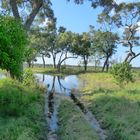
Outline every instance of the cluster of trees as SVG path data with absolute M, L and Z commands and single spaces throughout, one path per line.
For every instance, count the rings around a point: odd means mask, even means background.
M 53 59 L 54 67 L 59 69 L 60 71 L 61 64 L 67 59 L 72 58 L 76 58 L 79 56 L 82 58 L 85 70 L 86 72 L 88 62 L 90 57 L 96 55 L 100 55 L 99 59 L 103 59 L 104 61 L 102 71 L 106 70 L 108 71 L 110 61 L 109 61 L 112 56 L 117 50 L 117 46 L 121 44 L 121 45 L 126 47 L 128 48 L 127 55 L 124 61 L 129 63 L 135 58 L 139 56 L 140 55 L 139 51 L 138 53 L 134 52 L 134 48 L 139 46 L 139 36 L 138 32 L 140 27 L 140 4 L 139 2 L 131 3 L 124 3 L 118 4 L 112 1 L 105 1 L 105 3 L 100 1 L 95 3 L 93 0 L 92 5 L 96 6 L 95 7 L 98 5 L 104 6 L 106 10 L 106 8 L 112 7 L 110 10 L 113 12 L 107 12 L 103 11 L 98 17 L 98 21 L 100 24 L 101 28 L 99 29 L 95 29 L 91 26 L 90 25 L 90 30 L 91 31 L 80 34 L 72 33 L 71 31 L 67 31 L 64 27 L 60 27 L 59 29 L 56 29 L 56 21 L 50 20 L 49 24 L 43 30 L 39 28 L 40 36 L 40 42 L 38 41 L 37 49 L 38 48 L 43 51 L 44 56 L 52 57 Z M 58 59 L 58 64 L 56 64 L 56 58 L 57 54 L 60 54 L 59 61 Z M 83 1 L 74 1 L 79 4 L 83 3 Z M 50 29 L 50 24 L 54 25 L 53 26 L 52 25 Z M 43 57 L 43 62 L 45 62 L 44 58 Z M 118 29 L 120 30 L 118 34 Z M 71 54 L 71 56 L 67 55 Z
M 81 55 L 84 65 L 86 71 L 89 58 L 90 56 L 97 55 L 101 56 L 104 60 L 103 70 L 108 70 L 109 64 L 109 60 L 114 53 L 116 52 L 118 43 L 128 48 L 128 52 L 126 57 L 124 61 L 129 63 L 135 58 L 139 56 L 140 54 L 134 51 L 134 47 L 140 46 L 139 39 L 139 34 L 138 34 L 140 23 L 140 2 L 126 3 L 122 3 L 118 4 L 115 0 L 89 0 L 91 3 L 93 8 L 100 6 L 104 8 L 102 13 L 98 16 L 98 21 L 102 27 L 99 29 L 95 29 L 91 27 L 89 32 L 81 34 L 72 33 L 71 31 L 67 31 L 64 27 L 56 28 L 56 19 L 53 12 L 51 8 L 51 0 L 2 0 L 0 3 L 0 13 L 2 17 L 6 17 L 12 14 L 13 16 L 13 20 L 15 19 L 16 24 L 14 26 L 11 22 L 11 26 L 4 27 L 4 22 L 0 23 L 3 29 L 8 32 L 10 30 L 16 34 L 17 36 L 11 36 L 15 42 L 14 41 L 8 44 L 4 44 L 7 40 L 0 44 L 2 46 L 7 46 L 11 47 L 11 51 L 7 53 L 16 53 L 17 56 L 21 56 L 21 59 L 18 58 L 18 60 L 12 56 L 8 55 L 11 59 L 13 57 L 14 62 L 12 63 L 22 64 L 23 60 L 27 59 L 26 60 L 31 67 L 31 62 L 35 60 L 35 57 L 39 54 L 41 55 L 45 66 L 45 62 L 44 57 L 53 57 L 54 67 L 60 69 L 62 63 L 66 60 L 70 58 L 76 58 Z M 10 71 L 12 75 L 18 75 L 10 66 L 9 62 L 5 63 L 4 58 L 8 61 L 6 54 L 5 53 L 3 57 L 3 47 L 0 48 L 0 67 L 6 69 Z M 23 25 L 26 32 L 28 32 L 29 38 L 29 47 L 25 49 L 25 51 L 22 50 L 22 46 L 26 45 L 24 38 L 24 32 L 22 28 L 18 29 L 19 25 L 18 21 Z M 47 17 L 48 21 L 46 26 L 42 28 L 37 26 L 44 21 Z M 83 4 L 85 0 L 73 0 L 77 4 Z M 21 46 L 21 50 L 16 51 L 16 46 Z M 115 32 L 120 28 L 122 32 L 118 34 Z M 60 55 L 57 63 L 56 60 L 59 53 Z M 23 34 L 19 34 L 18 31 L 23 32 Z M 25 52 L 20 55 L 20 51 Z M 10 19 L 6 18 L 5 21 Z M 23 54 L 25 59 L 22 58 Z M 19 39 L 16 38 L 18 35 Z M 23 68 L 18 65 L 21 69 Z M 13 25 L 13 30 L 11 29 Z M 21 37 L 23 39 L 21 42 Z

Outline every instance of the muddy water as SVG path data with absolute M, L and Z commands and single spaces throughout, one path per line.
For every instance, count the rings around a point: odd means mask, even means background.
M 78 108 L 83 112 L 83 115 L 85 119 L 97 133 L 99 136 L 101 140 L 105 140 L 106 138 L 105 131 L 101 129 L 100 125 L 92 113 L 85 108 L 85 107 L 80 101 L 77 97 L 75 93 L 78 91 L 78 87 L 81 86 L 81 83 L 76 75 L 67 76 L 65 77 L 55 76 L 40 74 L 36 74 L 37 79 L 41 82 L 42 82 L 48 87 L 48 91 L 46 95 L 46 103 L 47 103 L 45 108 L 47 120 L 49 124 L 49 131 L 48 140 L 57 140 L 57 134 L 58 124 L 57 115 L 60 102 L 60 95 L 70 97 Z

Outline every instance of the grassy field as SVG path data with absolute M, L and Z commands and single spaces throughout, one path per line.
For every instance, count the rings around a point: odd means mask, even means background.
M 42 93 L 38 88 L 28 87 L 23 86 L 22 84 L 16 81 L 6 78 L 7 79 L 0 80 L 0 140 L 44 140 L 46 136 L 46 123 L 44 119 L 44 98 Z
M 36 67 L 32 68 L 32 71 L 35 73 L 43 73 L 51 75 L 78 75 L 86 72 L 84 70 L 82 67 L 71 67 L 63 68 L 62 66 L 61 72 L 58 72 L 58 70 L 53 68 L 54 67 L 48 67 L 44 68 L 40 67 Z M 90 68 L 89 67 L 87 72 L 89 73 L 94 71 L 94 70 Z
M 59 139 L 62 140 L 99 140 L 99 139 L 97 135 L 87 122 L 85 120 L 82 114 L 78 109 L 73 102 L 67 99 L 63 99 L 65 100 L 62 100 L 59 110 L 59 133 L 58 131 Z
M 140 140 L 140 123 L 139 119 L 140 115 L 140 75 L 138 71 L 134 73 L 135 78 L 135 82 L 129 84 L 125 87 L 123 89 L 118 87 L 114 82 L 114 81 L 111 75 L 106 73 L 92 73 L 83 74 L 79 76 L 81 80 L 85 82 L 81 84 L 81 91 L 83 95 L 81 99 L 86 105 L 96 116 L 100 123 L 102 127 L 102 128 L 106 129 L 108 133 L 108 137 L 107 140 Z

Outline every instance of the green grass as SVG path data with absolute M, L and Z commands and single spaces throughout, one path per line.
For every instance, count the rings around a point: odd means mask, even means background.
M 60 75 L 64 76 L 65 75 L 78 75 L 82 73 L 86 73 L 85 72 L 83 69 L 83 68 L 74 67 L 70 67 L 62 68 L 60 73 L 57 69 L 55 69 L 52 67 L 48 67 L 44 68 L 40 67 L 35 67 L 31 69 L 33 70 L 32 71 L 35 73 L 43 73 L 51 75 Z M 93 70 L 91 69 L 89 69 L 88 72 L 93 72 Z
M 1 69 L 0 70 L 0 74 L 6 73 L 6 71 Z
M 137 71 L 137 73 L 134 73 L 135 77 L 135 82 L 133 83 L 129 83 L 126 87 L 122 89 L 120 88 L 115 84 L 113 79 L 110 74 L 103 73 L 99 73 L 87 74 L 80 75 L 81 81 L 85 80 L 84 81 L 85 85 L 81 87 L 81 91 L 83 92 L 84 96 L 81 97 L 81 100 L 85 102 L 86 106 L 93 112 L 99 121 L 102 127 L 102 128 L 106 129 L 108 133 L 108 137 L 107 140 L 139 140 L 140 138 L 140 120 L 139 122 L 140 112 L 140 75 Z
M 46 123 L 44 119 L 44 98 L 42 92 L 36 88 L 26 87 L 21 84 L 21 83 L 5 78 L 7 79 L 0 80 L 0 140 L 41 140 L 45 139 L 46 135 L 45 133 L 46 131 Z
M 65 99 L 66 100 L 62 100 L 59 110 L 59 131 L 58 133 L 60 140 L 99 140 L 98 136 L 97 135 L 87 122 L 85 120 L 82 114 L 78 108 L 76 108 L 74 103 L 69 100 Z

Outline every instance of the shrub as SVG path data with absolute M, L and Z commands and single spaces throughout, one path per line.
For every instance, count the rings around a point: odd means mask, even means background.
M 28 86 L 32 86 L 36 84 L 36 82 L 34 81 L 36 81 L 32 71 L 31 69 L 26 69 L 23 74 L 23 85 Z
M 27 43 L 27 36 L 26 31 L 25 31 L 23 26 L 20 22 L 20 21 L 14 19 L 13 17 L 3 16 L 0 15 L 0 67 L 3 69 L 5 69 L 10 72 L 10 73 L 13 78 L 15 77 L 20 78 L 21 74 L 22 74 L 21 67 L 22 63 L 24 59 L 25 50 Z
M 116 81 L 117 84 L 121 87 L 122 87 L 128 83 L 131 82 L 133 82 L 133 79 L 132 68 L 130 64 L 126 62 L 122 63 L 120 63 L 113 65 L 113 66 L 111 70 L 111 73 Z

